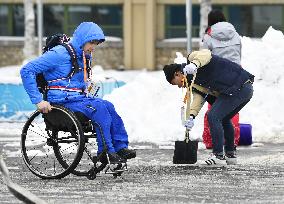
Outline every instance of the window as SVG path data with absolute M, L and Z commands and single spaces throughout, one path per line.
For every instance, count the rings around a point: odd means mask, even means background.
M 252 37 L 262 37 L 265 33 L 269 26 L 273 26 L 273 28 L 278 29 L 284 31 L 284 5 L 212 5 L 213 9 L 218 9 L 223 11 L 228 21 L 234 25 L 237 31 L 240 35 Z M 186 37 L 186 28 L 185 5 L 166 5 L 166 18 L 165 37 L 168 38 L 182 37 Z M 199 6 L 193 4 L 192 9 L 192 37 L 199 37 L 199 20 L 200 22 Z
M 15 4 L 16 5 L 0 5 L 0 35 L 3 36 L 23 36 L 24 34 L 24 14 L 23 5 L 19 5 Z
M 262 37 L 265 33 L 269 26 L 273 26 L 273 28 L 278 29 L 283 31 L 283 24 L 284 26 L 283 17 L 283 6 L 278 5 L 272 6 L 261 5 L 259 6 L 228 6 L 229 14 L 228 21 L 232 23 L 236 28 L 237 31 L 242 35 L 252 37 Z
M 87 21 L 91 21 L 92 15 L 91 10 L 92 12 L 91 6 L 68 6 L 67 11 L 68 9 L 68 14 L 67 29 L 67 33 L 71 35 L 76 27 L 82 22 Z
M 86 21 L 91 21 L 97 23 L 103 30 L 105 35 L 107 36 L 111 36 L 122 37 L 122 5 L 97 5 L 91 6 L 88 5 L 84 6 L 68 6 L 68 10 L 67 31 L 71 35 L 74 30 L 81 22 Z
M 5 36 L 9 35 L 9 31 L 8 18 L 9 10 L 8 6 L 4 5 L 0 5 L 0 34 L 1 36 Z
M 106 6 L 101 5 L 99 6 L 92 7 L 92 11 L 93 15 L 92 14 L 93 22 L 94 20 L 97 24 L 101 25 L 105 35 L 110 36 L 122 37 L 123 36 L 122 19 L 122 5 L 118 5 Z
M 78 5 L 44 4 L 43 9 L 43 31 L 44 36 L 48 36 L 52 35 L 56 33 L 67 33 L 68 35 L 72 35 L 74 30 L 81 22 L 86 21 L 91 21 L 95 22 L 100 26 L 101 26 L 106 36 L 111 36 L 122 37 L 123 30 L 122 29 L 122 5 Z M 24 9 L 23 4 L 12 4 L 6 5 L 2 4 L 4 5 L 0 5 L 0 36 L 24 36 Z M 37 29 L 37 19 L 35 19 L 35 29 Z M 37 12 L 35 4 L 35 16 Z M 37 32 L 34 34 L 37 35 Z
M 24 14 L 24 10 L 23 5 L 14 5 L 13 8 L 13 15 L 12 13 L 13 19 L 13 36 L 24 36 L 24 18 L 25 18 Z
M 282 28 L 283 22 L 283 10 L 282 6 L 278 5 L 279 6 L 253 6 L 252 10 L 253 14 L 253 31 L 254 31 L 253 35 L 258 37 L 262 37 L 264 33 L 265 33 L 269 26 L 273 26 L 276 29 L 282 30 L 283 32 L 283 26 Z
M 44 5 L 43 10 L 43 17 L 44 31 L 44 36 L 49 36 L 58 33 L 64 33 L 64 6 L 60 5 Z
M 165 34 L 167 39 L 168 38 L 186 37 L 186 17 L 185 15 L 186 9 L 185 5 L 167 5 L 166 8 L 166 23 L 165 30 L 166 28 Z M 192 37 L 198 37 L 199 35 L 199 25 L 200 17 L 199 10 L 200 6 L 194 5 L 192 7 Z
M 57 33 L 66 33 L 71 36 L 73 33 L 75 28 L 82 22 L 87 21 L 91 21 L 96 23 L 101 26 L 103 30 L 105 35 L 109 35 L 113 36 L 122 37 L 122 6 L 95 6 L 85 5 L 81 6 L 77 5 L 46 5 L 44 8 L 44 27 L 45 31 L 44 32 L 45 36 L 51 35 Z

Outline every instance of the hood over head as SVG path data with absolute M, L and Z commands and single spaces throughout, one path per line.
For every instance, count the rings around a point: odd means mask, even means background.
M 237 33 L 233 25 L 227 22 L 220 22 L 211 26 L 211 31 L 210 35 L 211 37 L 216 39 L 220 41 L 224 41 L 231 40 Z
M 103 32 L 101 28 L 95 23 L 91 22 L 83 22 L 77 27 L 73 34 L 73 38 L 71 41 L 71 43 L 75 48 L 78 55 L 82 55 L 83 51 L 83 47 L 85 44 L 86 43 L 95 40 L 102 42 L 106 41 L 105 40 L 105 37 Z

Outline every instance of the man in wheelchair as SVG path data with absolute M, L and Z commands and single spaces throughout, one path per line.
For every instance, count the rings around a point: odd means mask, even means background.
M 67 45 L 72 47 L 73 57 L 65 46 L 60 45 L 53 47 L 37 58 L 24 65 L 20 71 L 24 87 L 30 98 L 31 102 L 37 106 L 38 110 L 45 114 L 52 110 L 52 104 L 62 105 L 74 112 L 81 112 L 95 124 L 99 124 L 102 131 L 103 135 L 97 130 L 98 155 L 104 151 L 104 141 L 107 148 L 108 155 L 110 163 L 122 163 L 129 159 L 136 157 L 136 151 L 128 148 L 128 136 L 121 118 L 117 113 L 112 103 L 97 97 L 90 97 L 87 92 L 88 86 L 91 76 L 91 71 L 90 64 L 92 57 L 92 53 L 97 45 L 105 41 L 105 37 L 103 31 L 98 25 L 92 22 L 82 22 L 76 29 L 73 35 L 73 39 Z M 42 74 L 47 83 L 46 88 L 47 91 L 46 98 L 39 92 L 36 79 L 38 74 Z M 74 71 L 74 59 L 79 68 Z M 101 158 L 104 163 L 107 158 L 105 156 Z

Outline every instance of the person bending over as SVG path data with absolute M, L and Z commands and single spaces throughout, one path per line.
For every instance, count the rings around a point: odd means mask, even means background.
M 196 77 L 193 86 L 193 99 L 190 108 L 190 115 L 185 122 L 185 127 L 190 130 L 193 128 L 195 119 L 206 100 L 210 100 L 215 96 L 215 101 L 212 105 L 211 109 L 208 113 L 208 121 L 213 144 L 212 153 L 209 158 L 205 160 L 205 164 L 210 165 L 217 165 L 215 164 L 225 165 L 228 163 L 235 164 L 238 162 L 234 152 L 234 129 L 230 119 L 237 113 L 249 102 L 253 95 L 253 87 L 254 75 L 243 69 L 240 65 L 229 60 L 212 54 L 209 50 L 204 49 L 199 51 L 195 51 L 188 55 L 188 63 L 184 68 L 179 64 L 175 64 L 165 65 L 163 69 L 167 80 L 171 85 L 176 85 L 180 88 L 184 86 L 184 78 L 186 77 L 189 84 L 191 83 L 194 74 Z

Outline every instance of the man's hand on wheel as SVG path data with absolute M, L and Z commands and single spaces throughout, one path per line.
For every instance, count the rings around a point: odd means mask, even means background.
M 38 110 L 43 113 L 47 113 L 51 111 L 52 109 L 52 107 L 49 102 L 42 100 L 44 101 L 39 102 L 41 103 L 36 104 Z

